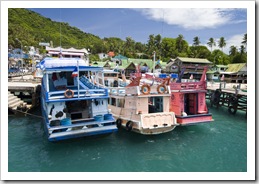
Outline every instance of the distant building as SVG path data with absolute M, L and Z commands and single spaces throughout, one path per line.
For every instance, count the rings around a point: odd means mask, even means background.
M 220 76 L 221 78 L 223 74 L 226 82 L 235 83 L 247 83 L 247 64 L 245 63 L 237 63 L 235 64 L 228 64 L 228 67 L 226 71 L 222 72 L 220 72 Z
M 185 72 L 184 73 L 183 78 L 189 79 L 191 75 L 192 75 L 194 79 L 200 79 L 201 76 L 205 66 L 209 68 L 214 64 L 206 59 L 198 58 L 192 58 L 178 57 L 174 60 L 170 60 L 166 67 L 166 72 L 169 73 L 175 73 L 180 74 L 180 73 L 184 67 L 185 68 Z
M 88 55 L 89 55 L 88 49 L 87 51 L 84 47 L 84 49 L 77 49 L 70 47 L 72 48 L 66 49 L 59 47 L 54 48 L 46 46 L 46 50 L 48 55 L 52 57 L 58 57 L 62 56 L 64 58 L 77 58 L 84 59 L 86 60 Z
M 128 58 L 120 54 L 116 56 L 111 59 L 111 60 L 120 66 L 122 66 L 122 60 L 123 60 L 127 61 L 128 59 Z
M 109 55 L 105 53 L 98 53 L 99 59 L 102 60 L 109 57 Z
M 221 72 L 225 72 L 228 67 L 227 65 L 216 65 L 212 67 L 211 66 L 210 70 L 208 70 L 206 74 L 208 82 L 209 81 L 213 81 L 211 80 L 216 81 L 220 81 L 220 76 Z

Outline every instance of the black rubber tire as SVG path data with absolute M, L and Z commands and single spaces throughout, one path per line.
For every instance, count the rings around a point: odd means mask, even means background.
M 120 119 L 118 119 L 117 118 L 116 123 L 117 128 L 121 128 L 122 122 L 122 120 Z
M 127 131 L 131 131 L 133 127 L 133 122 L 132 121 L 128 121 L 126 124 L 126 129 Z

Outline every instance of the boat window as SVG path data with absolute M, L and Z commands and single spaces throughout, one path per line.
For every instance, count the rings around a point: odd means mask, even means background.
M 72 86 L 74 85 L 74 79 L 72 76 L 71 78 L 72 72 L 66 72 L 67 85 Z
M 125 99 L 118 99 L 118 103 L 117 106 L 120 107 L 124 107 L 125 101 Z
M 163 97 L 150 97 L 148 100 L 149 113 L 156 113 L 163 112 Z
M 111 98 L 111 105 L 117 106 L 116 105 L 116 98 Z

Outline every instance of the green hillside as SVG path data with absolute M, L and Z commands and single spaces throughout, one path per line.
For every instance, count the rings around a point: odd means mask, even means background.
M 102 39 L 95 35 L 86 33 L 75 27 L 71 27 L 68 23 L 52 21 L 50 18 L 46 18 L 35 12 L 26 9 L 16 8 L 10 8 L 8 11 L 8 44 L 14 47 L 20 47 L 20 43 L 15 40 L 17 37 L 23 44 L 23 46 L 34 46 L 39 47 L 39 42 L 52 42 L 54 47 L 60 46 L 60 38 L 61 40 L 61 44 L 63 48 L 73 47 L 76 48 L 88 48 L 96 50 L 102 45 Z
M 217 42 L 212 38 L 207 38 L 211 41 L 206 44 L 211 48 L 211 52 L 205 45 L 200 45 L 199 36 L 194 37 L 194 42 L 192 46 L 185 40 L 183 35 L 181 34 L 173 38 L 162 37 L 160 34 L 156 35 L 152 34 L 148 36 L 147 45 L 132 39 L 129 34 L 124 40 L 114 37 L 100 39 L 102 38 L 85 32 L 64 22 L 57 22 L 42 16 L 39 14 L 30 10 L 21 8 L 8 8 L 8 45 L 14 48 L 20 48 L 21 46 L 19 42 L 14 38 L 18 38 L 22 42 L 24 51 L 26 51 L 26 46 L 33 46 L 39 48 L 41 53 L 45 53 L 43 47 L 38 45 L 41 42 L 51 43 L 53 47 L 61 46 L 64 48 L 68 48 L 73 47 L 79 49 L 85 48 L 91 50 L 91 60 L 99 60 L 97 53 L 107 53 L 112 50 L 116 55 L 120 54 L 130 58 L 152 59 L 154 50 L 156 53 L 156 59 L 159 59 L 163 61 L 168 61 L 172 58 L 180 57 L 199 58 L 204 58 L 217 64 L 242 63 L 246 63 L 247 61 L 246 45 L 247 39 L 247 34 L 245 34 L 240 48 L 233 46 L 230 47 L 229 55 L 222 52 L 226 42 L 225 37 L 221 37 L 218 45 L 221 49 L 212 50 L 212 46 Z

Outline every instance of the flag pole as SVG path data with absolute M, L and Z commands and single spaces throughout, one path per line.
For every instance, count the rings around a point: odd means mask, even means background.
M 77 72 L 78 70 L 77 80 L 78 94 L 78 99 L 80 94 L 79 87 L 79 60 L 77 60 Z

